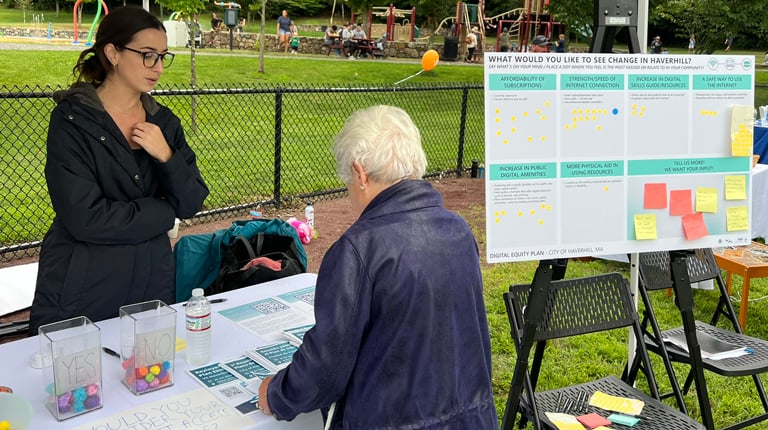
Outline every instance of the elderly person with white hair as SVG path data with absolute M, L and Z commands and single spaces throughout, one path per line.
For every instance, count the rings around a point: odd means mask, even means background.
M 419 131 L 405 111 L 392 106 L 375 106 L 357 111 L 350 116 L 332 146 L 339 175 L 348 188 L 352 205 L 360 217 L 325 254 L 316 282 L 315 303 L 316 326 L 308 332 L 289 366 L 261 384 L 259 405 L 263 412 L 288 421 L 303 412 L 323 409 L 328 429 L 497 429 L 498 425 L 491 385 L 491 351 L 477 244 L 469 226 L 462 218 L 444 208 L 441 195 L 423 177 L 427 163 Z

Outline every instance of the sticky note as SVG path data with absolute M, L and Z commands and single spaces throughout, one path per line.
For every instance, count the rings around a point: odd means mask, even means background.
M 599 415 L 595 413 L 585 414 L 587 415 L 576 416 L 577 420 L 590 429 L 594 429 L 598 427 L 610 425 L 611 421 L 607 420 L 606 418 Z
M 679 216 L 686 215 L 693 213 L 692 198 L 692 191 L 689 189 L 685 190 L 670 190 L 670 216 Z
M 718 205 L 717 198 L 717 189 L 708 187 L 696 187 L 696 211 L 701 212 L 716 213 Z
M 704 222 L 702 213 L 698 212 L 692 214 L 686 215 L 681 219 L 685 236 L 687 240 L 695 240 L 708 235 L 708 231 Z
M 657 239 L 656 214 L 636 214 L 634 218 L 635 236 L 636 240 L 652 240 Z
M 733 105 L 731 113 L 731 155 L 736 157 L 741 156 L 747 157 L 752 155 L 753 133 L 754 107 L 750 105 Z
M 727 220 L 727 231 L 743 231 L 748 230 L 749 225 L 748 222 L 748 206 L 738 206 L 736 207 L 729 207 L 726 214 Z
M 608 416 L 608 420 L 615 423 L 630 427 L 636 425 L 640 420 L 639 418 L 625 415 L 621 414 L 612 414 Z
M 665 183 L 648 183 L 644 185 L 644 209 L 663 209 L 667 208 L 667 201 L 666 194 L 667 187 Z
M 725 200 L 746 200 L 746 175 L 728 175 L 724 177 L 725 183 Z
M 608 394 L 597 390 L 590 398 L 589 405 L 607 410 L 632 415 L 640 415 L 645 404 L 642 400 L 637 399 L 614 396 Z
M 557 429 L 562 430 L 584 430 L 584 428 L 580 422 L 575 418 L 577 417 L 567 414 L 561 413 L 545 412 L 546 417 L 555 425 Z

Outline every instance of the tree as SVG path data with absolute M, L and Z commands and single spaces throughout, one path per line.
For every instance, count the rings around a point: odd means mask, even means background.
M 158 0 L 159 4 L 173 11 L 178 12 L 190 22 L 193 16 L 205 8 L 206 4 L 205 0 Z M 195 35 L 195 25 L 188 25 L 188 33 L 187 38 L 190 48 L 190 63 L 191 73 L 190 84 L 192 89 L 196 88 L 196 58 Z M 196 96 L 193 95 L 191 102 L 191 124 L 192 130 L 196 130 Z
M 16 7 L 21 8 L 23 11 L 23 18 L 25 24 L 26 22 L 26 11 L 27 9 L 31 9 L 33 1 L 34 0 L 15 0 Z

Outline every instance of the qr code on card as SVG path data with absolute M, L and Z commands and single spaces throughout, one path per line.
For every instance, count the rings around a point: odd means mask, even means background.
M 251 308 L 260 312 L 267 315 L 287 310 L 290 308 L 284 304 L 274 300 L 268 300 L 266 301 L 259 302 L 251 305 Z
M 229 399 L 240 396 L 245 394 L 246 393 L 239 388 L 240 387 L 234 386 L 229 386 L 227 387 L 222 388 L 218 391 L 226 398 Z
M 296 296 L 297 299 L 306 303 L 312 306 L 314 306 L 314 292 L 306 292 L 308 293 L 301 294 Z

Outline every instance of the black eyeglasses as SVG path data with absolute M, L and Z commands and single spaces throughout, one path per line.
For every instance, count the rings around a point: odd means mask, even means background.
M 142 55 L 144 67 L 151 68 L 161 61 L 164 68 L 170 67 L 174 60 L 175 54 L 168 52 L 161 54 L 151 51 L 141 51 L 130 48 L 125 46 L 121 48 Z

